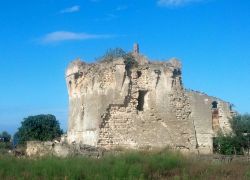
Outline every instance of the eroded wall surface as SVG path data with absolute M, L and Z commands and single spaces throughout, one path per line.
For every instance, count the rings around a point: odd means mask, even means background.
M 217 131 L 222 131 L 223 133 L 227 133 L 231 132 L 231 129 L 229 121 L 231 117 L 232 113 L 231 115 L 230 103 L 225 102 L 217 98 L 206 95 L 206 94 L 194 91 L 187 91 L 188 97 L 189 97 L 191 106 L 191 110 L 190 119 L 192 119 L 194 123 L 196 133 L 197 143 L 198 148 L 199 146 L 199 151 L 203 153 L 212 153 L 213 145 L 213 143 L 212 138 L 216 136 Z M 213 103 L 215 103 L 216 107 L 213 107 Z M 212 114 L 215 113 L 217 114 Z
M 180 62 L 176 60 L 154 63 L 141 63 L 137 67 L 127 68 L 124 62 L 124 59 L 120 58 L 112 62 L 106 63 L 86 64 L 78 60 L 71 63 L 67 69 L 66 74 L 66 79 L 69 96 L 69 116 L 68 139 L 69 143 L 73 142 L 86 144 L 94 146 L 100 146 L 108 149 L 120 146 L 129 148 L 152 147 L 164 147 L 169 146 L 175 149 L 180 149 L 183 151 L 193 152 L 200 151 L 206 153 L 211 153 L 212 147 L 212 139 L 216 127 L 220 128 L 224 131 L 230 131 L 230 126 L 228 122 L 230 115 L 230 105 L 223 101 L 192 91 L 186 91 L 182 86 L 181 66 Z M 218 104 L 218 107 L 213 109 L 211 105 L 215 100 Z M 213 116 L 214 118 L 214 127 L 213 124 Z
M 27 141 L 26 154 L 29 157 L 34 157 L 41 156 L 39 157 L 46 156 L 52 156 L 52 155 L 60 157 L 65 157 L 79 155 L 83 156 L 99 158 L 103 156 L 104 150 L 104 149 L 87 145 L 81 144 L 70 144 L 62 142 L 56 141 L 48 141 L 44 142 L 38 141 Z

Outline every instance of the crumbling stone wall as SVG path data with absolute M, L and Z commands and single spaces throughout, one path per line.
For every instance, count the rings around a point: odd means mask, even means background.
M 231 132 L 231 127 L 229 121 L 232 116 L 232 111 L 230 108 L 230 103 L 226 102 L 223 101 L 217 98 L 206 95 L 206 94 L 195 91 L 187 91 L 187 93 L 189 97 L 191 105 L 191 113 L 190 117 L 193 121 L 195 127 L 196 133 L 197 142 L 197 146 L 200 152 L 203 153 L 208 154 L 206 153 L 211 153 L 213 148 L 213 143 L 212 138 L 216 136 L 219 130 L 223 133 L 227 133 Z M 219 113 L 214 117 L 215 118 L 217 119 L 213 119 L 213 113 L 215 111 Z M 213 107 L 213 106 L 214 101 L 217 105 L 217 107 Z M 215 127 L 213 130 L 213 126 Z M 212 124 L 215 123 L 217 124 Z
M 49 141 L 45 142 L 37 141 L 28 141 L 27 144 L 26 151 L 26 155 L 29 157 L 40 157 L 44 156 L 51 155 L 59 157 L 64 157 L 80 155 L 83 156 L 98 158 L 102 157 L 104 153 L 104 149 L 95 147 L 88 145 L 79 143 L 77 144 L 70 144 L 62 142 L 56 141 Z
M 162 147 L 169 146 L 175 149 L 180 149 L 184 151 L 193 152 L 212 153 L 212 137 L 216 135 L 212 127 L 212 111 L 211 102 L 218 101 L 219 123 L 220 128 L 225 132 L 230 131 L 230 126 L 227 119 L 231 117 L 229 104 L 216 98 L 210 97 L 200 93 L 185 90 L 182 83 L 181 68 L 181 63 L 175 59 L 165 62 L 157 62 L 153 63 L 137 53 L 135 58 L 140 59 L 139 66 L 127 69 L 123 58 L 117 59 L 112 62 L 107 62 L 92 64 L 87 64 L 78 60 L 71 63 L 67 69 L 66 74 L 66 79 L 69 96 L 69 116 L 68 139 L 68 143 L 81 143 L 108 149 L 120 146 L 131 148 L 156 147 Z

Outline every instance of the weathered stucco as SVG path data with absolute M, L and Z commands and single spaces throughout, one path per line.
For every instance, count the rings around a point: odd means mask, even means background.
M 107 62 L 91 64 L 87 64 L 79 60 L 73 61 L 66 70 L 66 79 L 69 96 L 69 110 L 68 143 L 81 143 L 109 149 L 119 146 L 130 148 L 157 147 L 162 147 L 169 146 L 175 149 L 191 152 L 212 153 L 212 138 L 220 128 L 224 132 L 230 131 L 230 126 L 228 120 L 231 116 L 230 104 L 218 99 L 198 92 L 185 90 L 182 83 L 181 68 L 181 63 L 175 59 L 165 62 L 150 62 L 136 51 L 132 54 L 137 59 L 139 66 L 127 69 L 123 58 L 113 60 L 112 62 Z M 216 102 L 216 108 L 211 105 Z
M 217 131 L 221 131 L 224 133 L 228 133 L 232 130 L 231 129 L 229 121 L 232 115 L 231 107 L 230 103 L 225 102 L 217 98 L 209 96 L 205 94 L 199 92 L 191 91 L 187 91 L 188 96 L 190 100 L 191 108 L 190 120 L 191 119 L 192 119 L 194 123 L 196 133 L 197 143 L 198 148 L 199 146 L 199 151 L 203 153 L 208 153 L 212 152 L 213 144 L 212 138 L 216 136 Z M 214 111 L 218 111 L 218 119 L 214 119 L 213 117 L 213 113 Z M 213 102 L 217 102 L 217 108 L 213 108 Z

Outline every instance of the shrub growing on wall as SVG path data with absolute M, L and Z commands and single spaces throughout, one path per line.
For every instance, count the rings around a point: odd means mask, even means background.
M 117 58 L 118 58 L 126 56 L 126 52 L 121 48 L 117 48 L 111 49 L 113 48 L 109 49 L 108 49 L 103 56 L 97 59 L 97 61 L 104 62 L 111 62 L 115 60 Z
M 133 67 L 138 65 L 138 63 L 135 59 L 131 53 L 128 53 L 121 48 L 115 48 L 113 49 L 108 49 L 103 56 L 97 59 L 97 61 L 102 62 L 112 62 L 118 58 L 123 58 L 124 60 L 124 62 L 126 66 L 126 70 L 128 70 Z

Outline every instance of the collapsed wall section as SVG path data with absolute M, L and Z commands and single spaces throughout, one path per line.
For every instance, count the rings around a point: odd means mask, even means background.
M 131 70 L 129 80 L 130 78 L 130 87 L 129 100 L 127 104 L 111 105 L 107 110 L 103 123 L 100 128 L 101 132 L 98 145 L 103 147 L 110 148 L 120 146 L 133 148 L 144 147 L 162 147 L 169 146 L 180 149 L 190 150 L 194 150 L 196 146 L 196 143 L 192 124 L 188 118 L 191 110 L 187 97 L 183 90 L 181 80 L 181 71 L 172 64 L 151 64 L 140 66 Z

